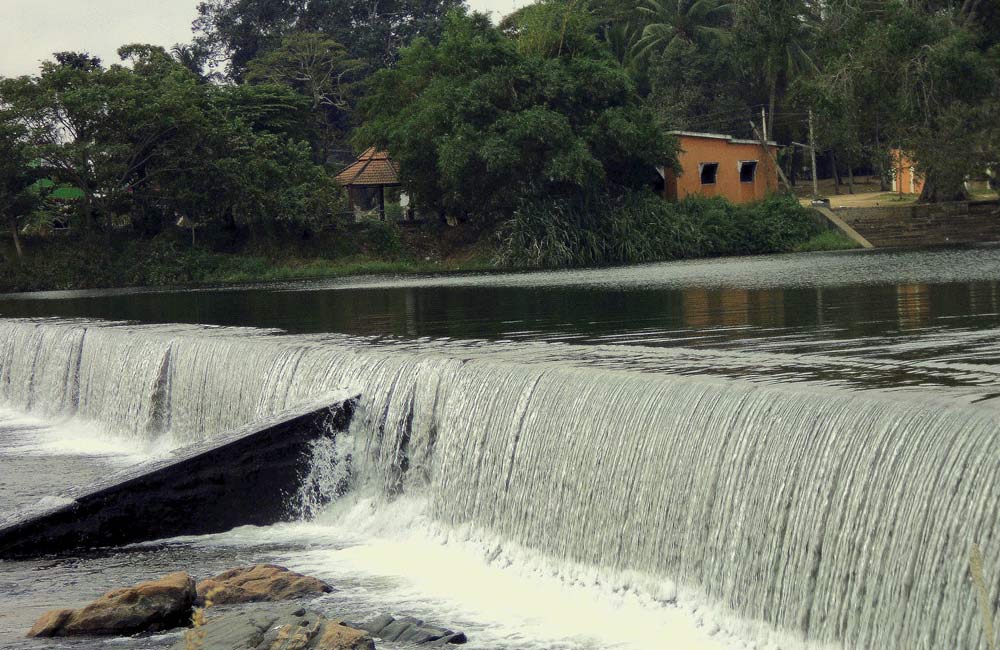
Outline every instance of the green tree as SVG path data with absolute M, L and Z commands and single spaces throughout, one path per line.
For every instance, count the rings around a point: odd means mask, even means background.
M 602 195 L 616 188 L 640 188 L 656 176 L 655 167 L 673 161 L 673 150 L 665 134 L 656 125 L 650 113 L 643 109 L 630 79 L 595 36 L 594 24 L 582 13 L 562 20 L 549 20 L 535 13 L 510 36 L 493 27 L 484 15 L 451 14 L 439 47 L 423 39 L 404 51 L 397 68 L 376 73 L 364 104 L 367 120 L 354 138 L 358 147 L 374 143 L 386 147 L 401 165 L 403 182 L 420 203 L 460 215 L 469 213 L 486 221 L 507 218 L 526 197 Z M 534 28 L 548 31 L 542 36 L 532 33 Z
M 873 158 L 885 157 L 890 146 L 906 150 L 925 178 L 922 201 L 941 201 L 965 198 L 964 179 L 971 173 L 980 173 L 998 154 L 993 138 L 996 126 L 995 109 L 1000 90 L 1000 57 L 996 46 L 980 29 L 970 29 L 964 13 L 927 9 L 898 2 L 887 2 L 848 32 L 839 55 L 828 59 L 815 94 L 822 104 L 833 107 L 831 123 L 840 147 L 868 148 Z
M 328 38 L 344 45 L 352 58 L 364 61 L 374 70 L 394 63 L 400 49 L 418 37 L 439 38 L 444 16 L 448 11 L 465 6 L 463 0 L 207 0 L 199 4 L 195 28 L 198 33 L 198 42 L 229 61 L 229 74 L 236 79 L 242 79 L 250 61 L 279 46 L 283 38 L 296 31 L 324 33 Z
M 320 33 L 299 33 L 285 36 L 280 47 L 270 51 L 251 61 L 248 66 L 247 80 L 252 83 L 262 82 L 286 85 L 308 98 L 310 109 L 317 134 L 316 143 L 317 160 L 326 163 L 332 147 L 347 129 L 357 77 L 364 66 L 360 61 L 349 59 L 346 48 Z
M 818 21 L 815 8 L 803 0 L 739 0 L 735 14 L 735 34 L 738 50 L 743 53 L 744 67 L 748 74 L 756 74 L 763 85 L 767 97 L 768 119 L 772 125 L 776 122 L 778 103 L 783 99 L 788 88 L 799 75 L 815 72 L 816 66 L 811 55 Z M 769 128 L 768 137 L 774 137 L 774 128 Z
M 641 39 L 637 42 L 637 56 L 644 57 L 663 52 L 676 45 L 687 44 L 705 44 L 715 40 L 723 41 L 729 38 L 729 32 L 724 27 L 732 12 L 732 5 L 722 0 L 646 0 L 637 8 L 644 22 Z
M 34 153 L 27 139 L 27 131 L 14 114 L 4 108 L 0 96 L 0 216 L 8 225 L 17 256 L 21 258 L 24 254 L 20 233 L 24 220 L 34 207 L 35 197 L 29 189 L 38 178 L 32 169 Z

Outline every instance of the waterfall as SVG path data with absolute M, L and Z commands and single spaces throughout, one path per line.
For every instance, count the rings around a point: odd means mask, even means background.
M 670 579 L 747 618 L 846 648 L 986 648 L 967 569 L 970 543 L 982 545 L 988 572 L 1000 570 L 1000 421 L 994 408 L 934 398 L 933 393 L 860 391 L 810 384 L 752 383 L 728 379 L 626 371 L 554 362 L 520 363 L 492 356 L 429 354 L 416 345 L 370 345 L 336 337 L 288 337 L 265 331 L 0 320 L 0 401 L 25 411 L 95 419 L 126 435 L 149 438 L 168 433 L 180 440 L 198 439 L 338 387 L 361 391 L 364 406 L 353 427 L 352 481 L 373 481 L 389 499 L 402 492 L 426 495 L 433 518 L 445 525 L 473 527 L 554 558 Z M 344 454 L 328 449 L 317 455 L 316 473 L 340 492 L 345 486 Z M 997 614 L 996 580 L 991 605 Z

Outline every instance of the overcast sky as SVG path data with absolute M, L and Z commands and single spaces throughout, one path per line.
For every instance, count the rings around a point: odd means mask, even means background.
M 86 51 L 101 57 L 107 63 L 117 62 L 116 48 L 127 43 L 149 43 L 169 47 L 176 43 L 189 41 L 191 37 L 191 23 L 195 16 L 198 0 L 0 0 L 0 76 L 12 76 L 37 73 L 40 61 L 49 58 L 54 51 Z M 473 9 L 503 15 L 524 4 L 529 0 L 467 0 Z

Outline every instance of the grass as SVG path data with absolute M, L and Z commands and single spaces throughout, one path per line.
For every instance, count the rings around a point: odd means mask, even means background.
M 261 257 L 247 257 L 233 255 L 225 257 L 218 267 L 204 274 L 198 281 L 205 283 L 226 283 L 279 281 L 333 278 L 362 275 L 393 275 L 450 272 L 467 272 L 487 270 L 495 268 L 488 259 L 475 257 L 463 260 L 422 261 L 418 260 L 384 260 L 359 257 L 347 259 L 314 259 L 274 261 Z
M 826 230 L 797 245 L 794 250 L 800 252 L 835 251 L 861 248 L 861 246 L 838 231 L 832 230 Z

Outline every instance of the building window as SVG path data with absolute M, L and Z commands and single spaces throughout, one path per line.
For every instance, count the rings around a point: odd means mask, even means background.
M 702 185 L 713 184 L 717 183 L 716 182 L 719 163 L 702 163 L 698 166 L 700 167 L 700 176 Z
M 740 183 L 755 183 L 758 161 L 740 161 L 739 167 Z

